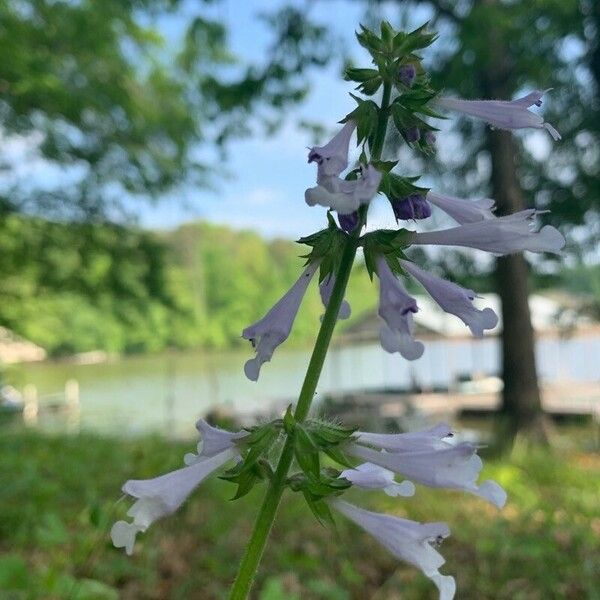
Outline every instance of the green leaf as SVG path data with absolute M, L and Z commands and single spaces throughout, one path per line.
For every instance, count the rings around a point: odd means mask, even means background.
M 371 100 L 364 100 L 352 94 L 349 95 L 356 101 L 358 105 L 355 110 L 348 114 L 342 121 L 354 120 L 357 124 L 357 144 L 359 145 L 364 139 L 368 138 L 375 129 L 378 121 L 379 108 L 376 103 Z
M 379 76 L 379 72 L 375 69 L 365 68 L 349 68 L 345 70 L 344 80 L 354 81 L 360 83 L 366 82 Z
M 320 471 L 319 450 L 311 436 L 302 426 L 297 424 L 294 435 L 294 448 L 296 459 L 300 467 L 307 475 L 318 479 Z
M 394 273 L 399 274 L 403 272 L 397 259 L 407 259 L 403 250 L 411 244 L 414 236 L 414 232 L 404 229 L 397 230 L 380 230 L 372 232 L 363 236 L 363 242 L 365 262 L 370 278 L 376 271 L 376 260 L 378 256 L 383 256 L 386 260 Z
M 283 421 L 283 426 L 286 433 L 290 435 L 294 432 L 295 426 L 295 420 L 292 411 L 292 404 L 290 404 L 287 409 Z
M 348 468 L 355 468 L 351 461 L 339 447 L 329 447 L 323 450 L 326 455 L 336 462 Z
M 384 51 L 384 43 L 377 35 L 362 25 L 360 25 L 361 31 L 356 33 L 356 36 L 359 43 L 362 46 L 374 57 L 378 54 Z
M 414 193 L 425 195 L 429 192 L 429 188 L 414 185 L 413 182 L 417 181 L 420 177 L 403 177 L 393 173 L 384 173 L 378 190 L 383 194 L 387 196 L 390 201 L 392 201 L 405 198 Z
M 348 428 L 341 425 L 320 420 L 312 419 L 306 422 L 305 427 L 309 430 L 312 440 L 316 443 L 319 448 L 323 449 L 332 445 L 337 445 L 344 442 L 350 438 L 356 430 L 356 428 Z
M 381 86 L 383 82 L 382 78 L 378 76 L 378 77 L 371 79 L 360 84 L 356 89 L 360 91 L 366 95 L 372 96 L 378 91 Z
M 335 522 L 333 516 L 327 503 L 321 499 L 318 499 L 312 496 L 309 491 L 304 491 L 303 494 L 306 501 L 309 507 L 319 522 L 323 525 L 327 525 L 327 524 L 335 526 Z
M 319 282 L 323 281 L 327 275 L 336 270 L 342 255 L 347 234 L 338 228 L 329 210 L 327 216 L 329 224 L 328 228 L 299 239 L 298 243 L 311 246 L 311 251 L 302 257 L 307 259 L 305 264 L 307 265 L 313 262 L 320 261 L 320 267 Z

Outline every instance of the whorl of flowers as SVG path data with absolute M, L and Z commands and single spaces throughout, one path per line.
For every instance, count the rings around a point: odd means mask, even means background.
M 336 320 L 350 317 L 350 306 L 342 299 L 356 249 L 362 247 L 368 274 L 379 279 L 379 311 L 382 348 L 410 360 L 420 359 L 426 347 L 415 338 L 413 316 L 419 309 L 417 300 L 406 290 L 404 282 L 418 282 L 443 310 L 461 320 L 474 336 L 481 337 L 499 321 L 491 307 L 476 307 L 477 292 L 440 278 L 410 259 L 410 246 L 452 246 L 476 249 L 498 255 L 525 251 L 559 253 L 565 238 L 552 226 L 534 227 L 540 212 L 530 209 L 497 218 L 492 199 L 464 200 L 417 185 L 418 177 L 398 173 L 398 160 L 381 160 L 387 126 L 391 125 L 411 148 L 426 155 L 435 151 L 434 119 L 441 118 L 438 110 L 450 110 L 482 120 L 501 129 L 544 128 L 556 139 L 561 138 L 556 130 L 528 108 L 541 105 L 542 92 L 535 91 L 514 101 L 494 100 L 468 101 L 439 96 L 424 69 L 419 52 L 431 45 L 437 37 L 423 26 L 409 33 L 395 31 L 388 23 L 382 23 L 380 35 L 362 27 L 356 38 L 374 59 L 371 68 L 348 68 L 346 78 L 357 83 L 356 108 L 341 120 L 342 125 L 327 144 L 310 148 L 307 161 L 316 165 L 316 184 L 305 191 L 306 204 L 327 208 L 327 227 L 298 241 L 310 248 L 300 277 L 262 319 L 244 329 L 241 336 L 250 341 L 256 354 L 243 367 L 249 379 L 257 381 L 262 364 L 271 360 L 277 347 L 287 339 L 306 291 L 317 272 L 323 305 L 332 306 L 322 319 L 322 330 L 329 328 L 329 340 Z M 407 497 L 419 492 L 414 484 L 469 492 L 502 509 L 507 497 L 504 491 L 495 481 L 478 481 L 483 465 L 476 446 L 467 442 L 456 443 L 449 425 L 442 424 L 421 432 L 390 434 L 362 432 L 323 420 L 306 418 L 326 349 L 317 357 L 321 365 L 311 375 L 314 384 L 300 416 L 290 408 L 282 419 L 235 433 L 217 429 L 200 420 L 198 426 L 203 441 L 197 455 L 186 455 L 185 467 L 154 479 L 126 481 L 122 492 L 136 499 L 129 511 L 131 522 L 117 521 L 112 530 L 113 543 L 131 554 L 136 536 L 153 522 L 175 511 L 202 480 L 229 462 L 235 462 L 221 477 L 238 485 L 236 499 L 263 480 L 301 492 L 319 521 L 331 522 L 333 509 L 369 533 L 394 555 L 420 568 L 439 589 L 440 599 L 451 600 L 457 587 L 453 577 L 439 573 L 444 560 L 436 548 L 450 533 L 447 523 L 421 523 L 364 510 L 339 499 L 348 487 L 382 491 L 392 497 Z M 363 233 L 370 202 L 378 193 L 386 197 L 397 223 L 428 219 L 438 209 L 447 214 L 457 225 L 438 231 L 416 232 L 406 227 Z M 294 456 L 298 471 L 286 478 L 276 478 L 270 462 L 270 450 L 281 436 L 285 439 L 286 470 Z M 360 148 L 358 161 L 350 166 L 349 153 L 353 139 Z M 326 455 L 338 468 L 321 466 L 321 455 Z M 383 87 L 381 104 L 370 99 Z

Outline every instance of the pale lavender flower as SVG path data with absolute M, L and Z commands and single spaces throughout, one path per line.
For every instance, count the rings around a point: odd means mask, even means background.
M 397 221 L 400 220 L 410 220 L 408 219 L 418 220 L 425 219 L 431 216 L 431 208 L 424 195 L 417 193 L 413 193 L 404 198 L 392 200 L 391 204 Z
M 307 288 L 319 266 L 319 260 L 309 264 L 292 287 L 269 311 L 262 319 L 245 329 L 242 334 L 243 338 L 249 340 L 256 351 L 256 356 L 245 363 L 244 370 L 247 377 L 253 381 L 257 381 L 262 364 L 271 360 L 273 354 L 276 348 L 287 339 Z
M 395 497 L 400 496 L 409 497 L 414 495 L 415 491 L 415 487 L 413 483 L 409 481 L 404 481 L 401 483 L 397 483 L 393 472 L 380 466 L 369 463 L 363 463 L 355 468 L 342 471 L 339 477 L 346 479 L 356 486 L 366 489 L 382 489 L 388 496 Z
M 110 534 L 114 546 L 119 548 L 123 547 L 128 555 L 132 554 L 137 533 L 146 531 L 151 524 L 157 520 L 173 513 L 181 506 L 192 492 L 203 480 L 230 460 L 239 456 L 239 452 L 233 444 L 213 456 L 201 458 L 190 465 L 149 480 L 129 480 L 122 486 L 122 492 L 136 499 L 127 514 L 134 519 L 130 522 L 119 520 L 113 526 Z
M 348 167 L 348 156 L 350 140 L 357 123 L 352 120 L 348 120 L 343 127 L 326 145 L 319 147 L 317 146 L 310 149 L 308 157 L 308 162 L 317 162 L 319 176 L 337 176 Z
M 216 455 L 235 446 L 238 441 L 248 435 L 248 431 L 243 431 L 233 432 L 212 426 L 208 422 L 201 418 L 196 423 L 196 428 L 200 435 L 200 440 L 197 446 L 198 454 L 189 453 L 184 456 L 184 463 L 189 466 L 205 459 Z
M 512 101 L 490 100 L 465 100 L 447 97 L 438 97 L 434 103 L 441 108 L 458 112 L 480 119 L 497 128 L 507 130 L 526 128 L 546 129 L 555 140 L 562 139 L 557 130 L 540 116 L 528 110 L 532 105 L 541 106 L 541 98 L 549 90 L 543 91 L 537 90 L 518 99 Z
M 443 439 L 434 441 L 435 446 L 430 448 L 423 444 L 423 439 L 418 439 L 412 443 L 406 443 L 405 449 L 391 452 L 384 448 L 379 450 L 364 446 L 364 436 L 361 441 L 346 446 L 346 451 L 357 458 L 380 466 L 402 475 L 412 481 L 431 487 L 463 490 L 484 498 L 501 509 L 506 501 L 506 493 L 496 482 L 489 480 L 478 485 L 477 480 L 484 464 L 477 454 L 477 446 L 467 442 L 454 445 Z M 372 440 L 369 445 L 378 446 Z
M 452 600 L 456 590 L 454 577 L 441 575 L 438 569 L 446 562 L 440 553 L 435 549 L 434 545 L 438 545 L 451 533 L 446 523 L 421 523 L 393 516 L 373 512 L 365 510 L 339 499 L 330 500 L 330 505 L 371 535 L 397 558 L 405 561 L 417 567 L 429 578 L 433 581 L 440 591 L 439 600 Z
M 496 218 L 493 213 L 495 206 L 495 200 L 486 198 L 470 201 L 437 193 L 431 190 L 427 194 L 427 201 L 436 206 L 445 212 L 460 224 L 473 223 Z
M 421 342 L 414 340 L 414 327 L 412 315 L 418 311 L 416 300 L 409 295 L 401 283 L 391 270 L 385 259 L 380 256 L 377 260 L 377 274 L 380 280 L 379 307 L 378 313 L 384 322 L 380 331 L 380 338 L 383 349 L 390 353 L 398 352 L 408 360 L 416 360 L 423 354 L 424 346 Z
M 343 180 L 336 176 L 329 176 L 318 179 L 318 186 L 305 190 L 305 201 L 309 206 L 320 205 L 336 211 L 340 214 L 345 215 L 353 213 L 363 204 L 368 204 L 378 191 L 381 178 L 381 173 L 370 163 L 369 165 L 360 167 L 360 177 L 355 180 Z
M 445 423 L 441 423 L 424 431 L 387 434 L 358 431 L 353 435 L 353 439 L 359 444 L 373 446 L 390 452 L 424 450 L 437 450 L 447 448 L 447 440 L 453 437 L 452 427 Z
M 532 231 L 532 220 L 539 213 L 534 209 L 528 209 L 510 215 L 482 221 L 475 223 L 468 223 L 461 226 L 439 231 L 416 233 L 411 242 L 417 245 L 435 245 L 468 247 L 483 250 L 498 255 L 504 255 L 523 251 L 559 253 L 564 246 L 565 240 L 561 233 L 552 226 L 543 226 L 539 232 Z
M 325 309 L 328 306 L 336 279 L 334 274 L 330 272 L 320 284 L 319 287 L 320 296 Z M 351 308 L 349 304 L 346 300 L 343 300 L 338 313 L 338 319 L 344 320 L 350 317 L 351 312 Z
M 400 260 L 402 268 L 419 281 L 431 296 L 445 312 L 452 314 L 460 318 L 469 328 L 474 336 L 482 337 L 485 330 L 493 329 L 498 324 L 498 318 L 494 311 L 489 307 L 482 310 L 477 309 L 473 304 L 473 300 L 478 296 L 473 291 L 462 287 L 457 284 L 438 277 L 418 267 L 410 261 Z

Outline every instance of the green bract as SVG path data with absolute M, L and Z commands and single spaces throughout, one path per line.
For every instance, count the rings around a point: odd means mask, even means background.
M 328 223 L 328 228 L 297 240 L 298 243 L 308 245 L 313 249 L 307 254 L 301 256 L 306 259 L 306 265 L 312 262 L 320 261 L 319 282 L 323 281 L 327 276 L 334 272 L 339 264 L 347 235 L 341 230 L 337 226 L 330 212 L 327 213 Z
M 401 274 L 402 272 L 398 259 L 408 259 L 404 253 L 404 249 L 411 245 L 414 234 L 414 232 L 404 229 L 397 230 L 380 230 L 366 234 L 362 239 L 366 267 L 371 280 L 376 269 L 376 257 L 383 256 L 390 267 L 393 273 Z

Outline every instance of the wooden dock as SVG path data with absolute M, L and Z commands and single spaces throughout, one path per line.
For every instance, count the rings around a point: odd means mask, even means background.
M 456 391 L 410 393 L 399 390 L 364 390 L 354 392 L 330 395 L 323 399 L 323 408 L 326 413 L 341 416 L 346 420 L 348 416 L 357 420 L 366 419 L 400 419 L 409 418 L 419 415 L 426 418 L 450 418 L 467 414 L 480 414 L 493 413 L 499 410 L 501 401 L 501 391 L 464 392 Z M 542 404 L 545 412 L 555 417 L 588 417 L 600 422 L 600 383 L 565 383 L 542 386 Z

